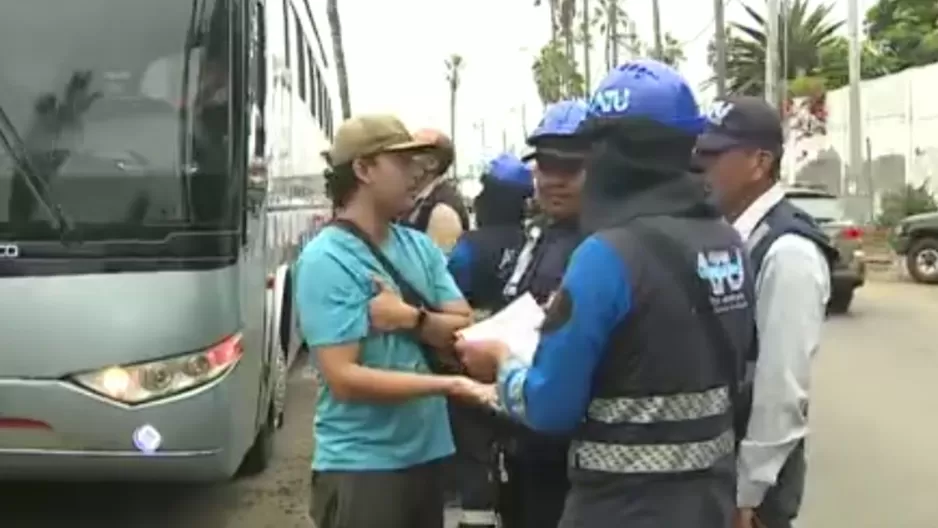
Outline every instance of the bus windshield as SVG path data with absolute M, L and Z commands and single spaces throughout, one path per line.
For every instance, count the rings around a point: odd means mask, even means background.
M 69 218 L 81 241 L 163 239 L 173 232 L 231 230 L 236 228 L 238 195 L 229 170 L 229 91 L 230 81 L 229 8 L 226 0 L 34 0 L 0 3 L 0 18 L 5 24 L 0 36 L 0 106 L 5 112 L 35 177 L 43 183 L 43 195 Z M 33 241 L 56 240 L 60 235 L 45 216 L 48 212 L 29 188 L 23 160 L 0 149 L 0 240 Z

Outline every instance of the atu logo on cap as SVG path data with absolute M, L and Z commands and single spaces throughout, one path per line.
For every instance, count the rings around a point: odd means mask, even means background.
M 723 101 L 717 101 L 709 108 L 706 117 L 707 120 L 715 126 L 722 126 L 723 122 L 730 112 L 734 110 L 734 105 L 731 103 Z
M 629 108 L 631 93 L 628 88 L 610 88 L 604 90 L 598 91 L 591 100 L 589 110 L 591 114 L 600 116 L 620 114 L 624 112 Z

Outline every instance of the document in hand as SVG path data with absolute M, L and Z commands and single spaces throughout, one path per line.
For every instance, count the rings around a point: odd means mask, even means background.
M 545 313 L 530 293 L 526 293 L 500 311 L 480 322 L 461 331 L 458 336 L 468 341 L 489 340 L 497 340 L 506 343 L 514 354 L 528 363 L 532 362 L 540 337 L 539 330 L 545 318 Z

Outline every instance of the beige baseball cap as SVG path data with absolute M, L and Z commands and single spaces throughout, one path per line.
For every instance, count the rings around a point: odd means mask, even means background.
M 415 151 L 434 148 L 434 143 L 425 138 L 415 138 L 397 117 L 387 114 L 373 114 L 350 118 L 340 125 L 336 132 L 331 148 L 326 154 L 332 165 L 342 165 L 351 162 L 357 158 L 388 152 Z

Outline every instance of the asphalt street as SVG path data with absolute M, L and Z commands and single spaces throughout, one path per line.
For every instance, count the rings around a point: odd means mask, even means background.
M 824 346 L 816 363 L 811 415 L 814 432 L 809 446 L 810 466 L 809 489 L 799 528 L 937 528 L 938 524 L 938 386 L 934 381 L 938 372 L 938 288 L 888 281 L 870 283 L 859 292 L 852 314 L 831 319 L 826 328 Z M 265 475 L 218 486 L 33 484 L 9 483 L 0 484 L 0 527 L 86 526 L 132 528 L 162 527 L 183 528 L 310 528 L 306 515 L 309 487 L 313 385 L 302 365 L 291 376 L 287 424 L 278 436 L 276 464 Z

